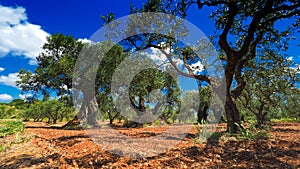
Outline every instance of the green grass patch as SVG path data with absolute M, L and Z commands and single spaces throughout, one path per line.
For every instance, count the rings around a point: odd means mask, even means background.
M 25 142 L 31 139 L 31 137 L 26 136 L 22 136 L 24 135 L 20 133 L 23 132 L 25 128 L 25 124 L 22 121 L 18 120 L 11 120 L 7 119 L 9 120 L 1 120 L 0 123 L 0 138 L 2 138 L 8 135 L 12 135 L 15 134 L 14 138 L 11 140 L 10 138 L 8 142 L 6 141 L 0 143 L 0 152 L 4 151 L 6 149 L 12 145 L 15 144 L 17 144 Z
M 7 135 L 9 135 L 14 134 L 19 132 L 23 132 L 25 128 L 25 124 L 22 121 L 18 120 L 11 120 L 9 121 L 1 121 L 0 124 L 0 138 L 2 138 L 6 136 Z
M 278 119 L 272 119 L 271 122 L 300 122 L 300 119 L 294 118 L 282 118 Z

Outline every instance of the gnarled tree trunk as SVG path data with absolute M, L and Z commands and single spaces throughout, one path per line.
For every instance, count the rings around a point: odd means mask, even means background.
M 85 98 L 77 115 L 81 123 L 87 123 L 85 124 L 95 125 L 97 124 L 96 117 L 98 108 L 98 104 L 95 96 L 91 97 L 87 97 Z
M 204 121 L 207 120 L 208 113 L 207 112 L 209 107 L 206 105 L 201 107 L 200 107 L 197 113 L 197 122 L 201 124 L 204 119 Z
M 92 126 L 97 125 L 96 117 L 98 108 L 98 104 L 95 96 L 91 96 L 93 97 L 85 97 L 79 111 L 72 120 L 65 124 L 62 128 L 64 128 L 72 126 L 78 126 L 80 123 L 85 124 L 94 125 Z
M 234 73 L 239 69 L 241 65 L 239 63 L 237 66 L 235 62 L 239 62 L 235 59 L 232 60 L 228 61 L 228 63 L 226 66 L 225 70 L 226 86 L 226 93 L 225 106 L 225 110 L 227 122 L 227 131 L 231 133 L 239 133 L 242 128 L 241 123 L 240 111 L 238 109 L 236 103 L 236 99 L 242 92 L 245 86 L 245 84 L 241 79 L 237 80 L 238 84 L 233 91 L 232 86 L 232 84 L 234 75 L 238 77 L 238 75 Z
M 227 123 L 227 130 L 231 133 L 236 133 L 240 132 L 240 126 L 241 122 L 240 113 L 237 107 L 236 103 L 230 94 L 227 94 L 225 104 L 225 108 Z

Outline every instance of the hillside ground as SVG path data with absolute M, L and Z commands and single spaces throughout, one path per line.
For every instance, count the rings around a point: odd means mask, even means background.
M 66 130 L 51 128 L 47 128 L 44 123 L 27 123 L 26 126 L 34 126 L 37 128 L 26 128 L 22 134 L 8 136 L 0 139 L 0 144 L 5 145 L 21 139 L 26 141 L 13 144 L 0 153 L 0 168 L 6 169 L 25 168 L 128 168 L 256 168 L 300 168 L 300 123 L 275 122 L 271 124 L 270 140 L 240 140 L 233 137 L 226 136 L 222 136 L 222 133 L 216 135 L 220 136 L 199 144 L 196 140 L 196 130 L 191 130 L 181 142 L 169 150 L 156 156 L 145 158 L 132 158 L 119 156 L 106 151 L 99 145 L 93 142 L 91 138 L 87 136 L 84 130 Z M 133 137 L 147 137 L 158 134 L 167 129 L 165 125 L 160 127 L 148 127 L 135 129 L 131 128 L 127 129 L 115 129 L 126 135 Z M 220 132 L 225 129 L 225 124 L 221 124 L 218 130 Z M 149 133 L 145 135 L 145 129 Z M 26 140 L 21 138 L 31 138 Z

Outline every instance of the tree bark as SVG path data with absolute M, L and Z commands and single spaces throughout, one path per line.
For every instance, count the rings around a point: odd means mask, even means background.
M 237 107 L 236 102 L 235 102 L 230 94 L 227 94 L 225 105 L 225 109 L 227 121 L 227 131 L 231 133 L 239 133 L 241 128 L 241 122 L 240 113 Z M 228 91 L 227 93 L 229 93 Z
M 206 120 L 208 115 L 207 110 L 208 110 L 208 106 L 206 105 L 201 107 L 200 107 L 197 113 L 197 122 L 201 124 L 202 122 L 202 120 Z
M 266 114 L 268 113 L 263 113 L 265 103 L 263 102 L 261 102 L 261 104 L 257 113 L 255 113 L 257 120 L 257 122 L 256 127 L 261 128 L 266 124 Z
M 225 70 L 226 84 L 226 95 L 225 106 L 225 110 L 227 121 L 227 131 L 231 133 L 239 133 L 241 129 L 241 120 L 240 113 L 238 109 L 236 104 L 236 100 L 234 100 L 238 97 L 237 95 L 233 96 L 231 87 L 232 85 L 234 73 L 236 68 L 235 64 L 236 60 L 235 59 L 231 60 L 230 60 L 226 66 Z M 234 56 L 230 57 L 232 58 L 233 57 L 234 58 Z
M 95 96 L 91 97 L 85 97 L 80 109 L 77 115 L 80 121 L 80 122 L 85 123 L 91 125 L 95 125 L 97 124 L 96 117 L 98 108 L 98 104 Z
M 113 124 L 114 119 L 118 116 L 119 116 L 120 112 L 118 112 L 114 115 L 110 114 L 113 112 L 108 112 L 109 118 L 110 123 L 109 121 L 110 125 Z

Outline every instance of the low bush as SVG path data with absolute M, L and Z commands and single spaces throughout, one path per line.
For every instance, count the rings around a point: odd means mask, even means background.
M 22 121 L 16 120 L 12 120 L 10 121 L 6 121 L 0 122 L 0 138 L 5 137 L 7 135 L 9 135 L 24 131 L 25 127 L 24 123 Z

